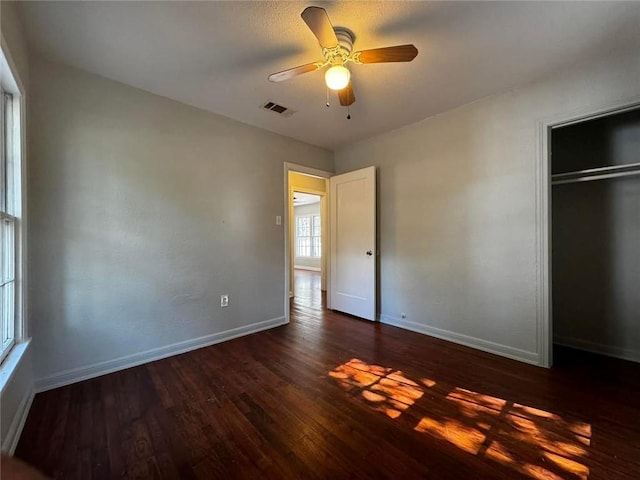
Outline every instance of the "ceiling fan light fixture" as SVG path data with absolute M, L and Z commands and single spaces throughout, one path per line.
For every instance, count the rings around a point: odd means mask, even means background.
M 350 76 L 350 72 L 347 68 L 342 65 L 333 65 L 326 71 L 325 76 L 325 81 L 328 88 L 334 90 L 341 90 L 345 88 L 349 84 Z

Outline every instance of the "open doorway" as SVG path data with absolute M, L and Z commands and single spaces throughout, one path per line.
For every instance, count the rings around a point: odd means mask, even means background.
M 321 283 L 323 251 L 322 233 L 321 196 L 294 190 L 293 203 L 294 214 L 292 219 L 294 234 L 292 245 L 293 249 L 294 283 L 293 293 L 297 303 L 301 302 L 310 306 L 322 306 L 322 281 Z
M 289 192 L 289 247 L 290 283 L 289 294 L 293 304 L 305 307 L 320 309 L 325 305 L 326 279 L 326 232 L 327 228 L 326 215 L 326 182 L 324 178 L 298 172 L 288 172 Z

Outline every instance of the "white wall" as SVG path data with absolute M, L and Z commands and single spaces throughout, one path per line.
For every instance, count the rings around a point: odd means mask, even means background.
M 303 257 L 298 257 L 296 254 L 294 262 L 295 268 L 304 268 L 321 269 L 321 258 Z M 306 205 L 294 206 L 294 217 L 306 215 L 320 215 L 320 202 L 312 204 Z M 298 241 L 294 239 L 294 253 L 295 251 L 295 246 Z M 294 227 L 295 229 L 295 222 Z
M 8 366 L 12 367 L 8 380 L 2 389 L 0 401 L 0 434 L 2 451 L 12 453 L 16 447 L 34 397 L 34 386 L 31 357 L 32 351 L 27 342 L 17 345 L 3 364 L 3 369 Z M 12 356 L 19 352 L 19 361 L 13 362 Z
M 28 90 L 30 76 L 29 68 L 28 45 L 21 18 L 17 10 L 17 2 L 3 1 L 0 4 L 0 31 L 10 50 L 11 55 L 23 86 Z
M 0 369 L 0 442 L 3 451 L 12 452 L 16 445 L 31 402 L 33 398 L 33 379 L 30 344 L 24 343 L 14 349 L 3 363 Z M 22 23 L 16 9 L 16 3 L 2 1 L 0 5 L 0 31 L 2 35 L 2 49 L 11 56 L 15 70 L 14 74 L 18 77 L 24 89 L 24 102 L 28 105 L 30 90 L 30 77 L 27 42 L 25 37 Z M 23 156 L 23 161 L 27 161 L 27 157 Z M 27 122 L 29 117 L 24 117 Z
M 484 99 L 418 123 L 359 142 L 338 151 L 335 158 L 337 172 L 343 172 L 371 165 L 379 166 L 379 230 L 381 258 L 381 317 L 384 321 L 535 363 L 540 362 L 537 338 L 537 310 L 539 303 L 537 288 L 536 173 L 539 159 L 538 122 L 547 119 L 640 97 L 640 51 L 618 57 L 611 55 L 599 63 L 572 67 L 554 76 L 500 95 Z M 435 96 L 439 92 L 423 92 Z
M 30 193 L 31 312 L 34 336 L 34 368 L 38 388 L 46 388 L 221 339 L 284 322 L 284 227 L 275 225 L 275 217 L 284 213 L 283 162 L 290 161 L 332 171 L 334 158 L 330 152 L 87 73 L 35 58 L 32 67 Z M 230 294 L 230 307 L 220 309 L 220 294 Z

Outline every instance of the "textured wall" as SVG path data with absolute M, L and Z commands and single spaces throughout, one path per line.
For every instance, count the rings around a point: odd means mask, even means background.
M 30 238 L 31 264 L 30 303 L 34 335 L 34 370 L 38 380 L 60 373 L 280 317 L 284 316 L 284 230 L 275 224 L 275 215 L 284 215 L 283 188 L 283 162 L 292 161 L 321 169 L 333 169 L 332 153 L 65 66 L 37 60 L 32 63 L 33 88 L 29 180 L 31 196 Z M 230 307 L 220 309 L 220 294 L 230 294 Z
M 24 87 L 28 90 L 28 86 L 30 77 L 29 72 L 29 57 L 28 46 L 21 18 L 17 11 L 17 2 L 2 1 L 0 4 L 0 31 L 3 37 L 6 41 L 17 70 L 16 74 L 19 76 Z
M 640 97 L 640 54 L 611 58 L 598 63 L 573 67 L 554 76 L 498 96 L 490 97 L 412 125 L 365 140 L 338 151 L 335 160 L 338 173 L 370 165 L 379 166 L 379 228 L 381 259 L 381 311 L 383 319 L 534 362 L 538 361 L 537 324 L 536 170 L 538 158 L 538 121 Z
M 32 363 L 31 359 L 32 349 L 28 348 L 24 344 L 15 348 L 23 352 L 19 362 L 15 365 L 15 369 L 11 377 L 2 390 L 0 398 L 0 433 L 2 452 L 9 452 L 16 446 L 24 421 L 28 412 L 27 407 L 30 407 L 30 403 L 33 398 L 33 380 Z

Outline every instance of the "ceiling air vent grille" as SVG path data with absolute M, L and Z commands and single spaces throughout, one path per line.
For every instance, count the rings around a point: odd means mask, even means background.
M 271 101 L 268 101 L 261 106 L 262 109 L 268 110 L 279 115 L 283 117 L 287 117 L 291 116 L 295 112 L 289 108 Z

